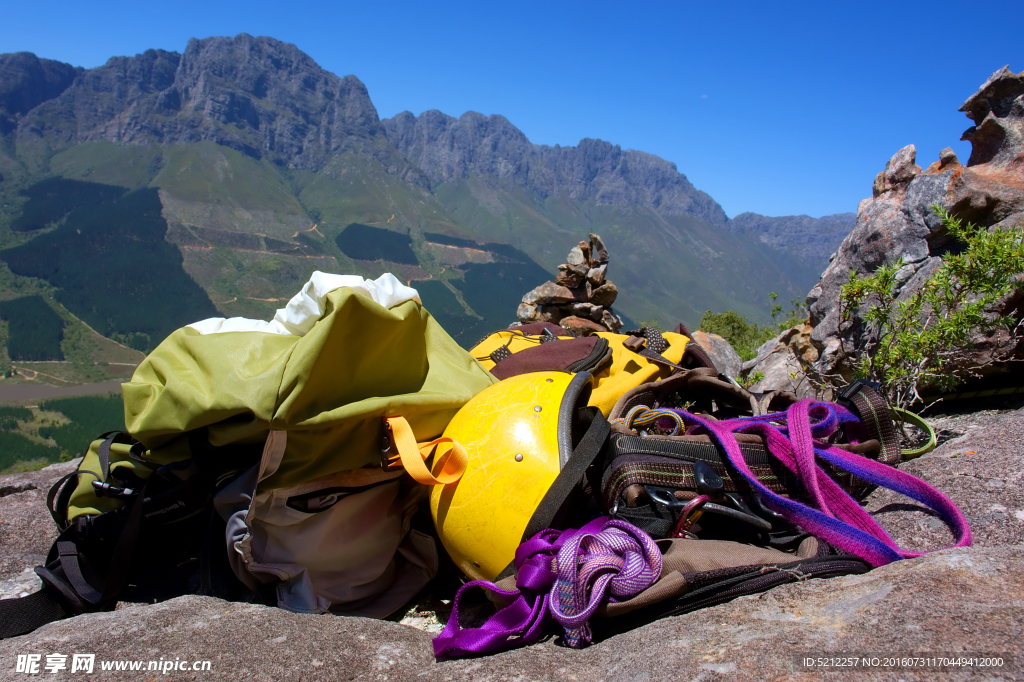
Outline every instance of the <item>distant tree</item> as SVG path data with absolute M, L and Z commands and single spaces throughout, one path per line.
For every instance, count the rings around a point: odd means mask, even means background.
M 770 292 L 768 296 L 770 303 L 771 324 L 763 325 L 751 322 L 735 311 L 726 311 L 718 314 L 707 310 L 701 319 L 698 329 L 707 333 L 715 333 L 726 339 L 733 347 L 744 361 L 750 360 L 756 357 L 758 348 L 766 342 L 792 327 L 806 322 L 807 312 L 803 304 L 795 299 L 791 300 L 791 310 L 782 317 L 783 307 L 775 302 L 779 295 L 775 292 Z

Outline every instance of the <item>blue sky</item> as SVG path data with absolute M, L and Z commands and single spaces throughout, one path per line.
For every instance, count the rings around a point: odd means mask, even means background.
M 355 75 L 365 83 L 382 119 L 408 109 L 417 115 L 431 108 L 456 116 L 468 110 L 505 116 L 535 143 L 571 145 L 588 136 L 668 158 L 698 187 L 716 199 L 730 217 L 749 210 L 768 215 L 823 215 L 854 210 L 889 157 L 906 144 L 916 144 L 919 164 L 926 167 L 948 145 L 966 162 L 971 146 L 958 138 L 971 123 L 956 109 L 1000 66 L 1024 71 L 1024 2 L 760 2 L 740 3 L 556 1 L 538 2 L 232 2 L 19 2 L 0 0 L 0 52 L 24 51 L 86 67 L 100 66 L 110 56 L 135 54 L 154 47 L 182 52 L 189 38 L 248 33 L 293 42 L 330 72 Z

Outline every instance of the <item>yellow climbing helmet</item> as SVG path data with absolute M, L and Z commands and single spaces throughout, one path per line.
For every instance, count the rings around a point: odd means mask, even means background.
M 430 505 L 438 535 L 455 564 L 472 579 L 492 580 L 510 573 L 517 546 L 538 532 L 553 525 L 561 517 L 562 507 L 604 445 L 610 427 L 597 408 L 587 406 L 592 384 L 589 373 L 537 372 L 514 376 L 489 387 L 467 402 L 454 417 L 443 435 L 462 443 L 468 454 L 467 470 L 455 484 L 433 486 Z

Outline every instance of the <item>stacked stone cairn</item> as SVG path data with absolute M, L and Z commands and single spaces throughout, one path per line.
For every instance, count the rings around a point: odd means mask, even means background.
M 589 242 L 582 241 L 569 252 L 566 263 L 559 266 L 559 273 L 554 282 L 548 281 L 532 290 L 524 296 L 516 314 L 521 324 L 543 321 L 554 323 L 578 335 L 590 332 L 618 331 L 623 325 L 622 319 L 613 312 L 611 307 L 617 296 L 617 287 L 606 278 L 609 257 L 606 247 L 598 235 L 591 233 Z

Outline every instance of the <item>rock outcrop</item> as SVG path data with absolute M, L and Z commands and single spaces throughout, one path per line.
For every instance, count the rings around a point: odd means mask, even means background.
M 697 343 L 708 356 L 719 373 L 732 377 L 739 377 L 743 363 L 741 357 L 729 342 L 720 335 L 697 330 L 691 334 L 691 341 Z
M 581 242 L 569 252 L 566 263 L 559 265 L 559 273 L 554 282 L 545 282 L 524 295 L 517 311 L 518 321 L 523 324 L 534 322 L 552 322 L 578 334 L 589 331 L 618 331 L 624 325 L 622 320 L 611 308 L 618 294 L 618 289 L 606 276 L 609 259 L 607 249 L 599 236 L 591 232 L 589 242 Z
M 960 108 L 977 124 L 965 132 L 962 138 L 972 142 L 973 152 L 964 167 L 949 148 L 940 152 L 940 159 L 923 170 L 916 162 L 916 148 L 910 144 L 895 154 L 875 179 L 872 196 L 860 202 L 856 224 L 807 298 L 813 332 L 810 337 L 820 355 L 813 370 L 820 375 L 849 374 L 849 357 L 868 342 L 861 319 L 854 320 L 852 338 L 844 347 L 840 341 L 839 292 L 851 273 L 869 274 L 880 266 L 902 259 L 903 265 L 898 275 L 901 297 L 906 297 L 921 286 L 941 263 L 941 256 L 955 246 L 930 207 L 937 203 L 964 220 L 989 228 L 1024 225 L 1024 74 L 1014 74 L 1005 67 L 996 73 Z M 979 363 L 998 355 L 1007 345 L 1006 334 L 979 341 Z M 1020 305 L 1019 295 L 1003 301 L 997 313 L 1008 314 Z
M 751 360 L 743 363 L 740 374 L 749 378 L 760 375 L 760 379 L 751 385 L 750 390 L 761 393 L 779 391 L 792 393 L 802 399 L 816 394 L 816 387 L 806 379 L 805 368 L 818 360 L 820 354 L 811 341 L 812 328 L 806 324 L 802 324 L 783 332 L 778 336 L 767 341 L 759 348 L 756 356 Z

